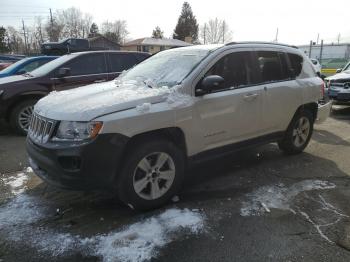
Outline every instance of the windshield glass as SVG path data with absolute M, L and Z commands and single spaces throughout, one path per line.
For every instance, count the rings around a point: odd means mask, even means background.
M 200 61 L 208 55 L 209 50 L 201 49 L 172 49 L 174 50 L 163 51 L 149 58 L 129 71 L 120 78 L 120 80 L 131 80 L 146 81 L 150 87 L 159 87 L 166 86 L 171 87 L 182 82 L 185 77 L 200 63 Z
M 47 74 L 72 58 L 72 56 L 76 56 L 73 54 L 68 54 L 70 55 L 65 55 L 47 63 L 40 67 L 30 72 L 30 74 L 36 77 L 38 77 L 43 76 Z
M 12 70 L 24 63 L 29 59 L 21 59 L 23 60 L 18 61 L 15 63 L 14 63 L 11 65 L 0 71 L 0 73 L 6 73 L 4 74 L 11 73 Z
M 345 71 L 350 70 L 350 62 L 344 67 L 343 71 Z

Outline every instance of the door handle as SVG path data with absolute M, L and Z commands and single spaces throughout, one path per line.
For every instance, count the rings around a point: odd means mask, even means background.
M 97 79 L 99 80 L 95 80 L 94 83 L 101 83 L 106 81 L 106 79 Z
M 256 93 L 251 93 L 244 95 L 244 100 L 248 101 L 252 101 L 258 97 L 258 94 Z

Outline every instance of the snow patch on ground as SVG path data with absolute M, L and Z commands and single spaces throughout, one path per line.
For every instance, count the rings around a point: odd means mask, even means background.
M 43 204 L 37 197 L 30 196 L 25 194 L 20 194 L 14 198 L 7 202 L 7 203 L 0 207 L 0 230 L 5 228 L 19 226 L 25 226 L 35 222 L 43 218 L 45 214 Z M 15 234 L 15 228 L 11 228 L 11 232 L 12 230 Z
M 29 178 L 28 177 L 26 173 L 27 172 L 21 172 L 13 175 L 2 178 L 1 179 L 5 185 L 9 186 L 11 188 L 11 192 L 13 195 L 17 195 L 22 193 L 25 191 L 26 187 L 25 185 Z
M 182 210 L 178 209 L 170 209 L 159 215 L 145 220 L 145 221 L 134 224 L 122 231 L 111 233 L 105 236 L 100 237 L 97 245 L 96 246 L 96 254 L 101 256 L 106 262 L 114 261 L 117 259 L 121 261 L 142 261 L 149 260 L 157 255 L 158 249 L 164 246 L 173 240 L 174 240 L 176 232 L 184 230 L 188 232 L 196 234 L 202 231 L 204 227 L 204 218 L 200 213 L 191 211 L 187 209 Z
M 183 209 L 174 208 L 167 210 L 160 214 L 130 225 L 121 230 L 117 229 L 107 234 L 96 235 L 86 238 L 69 233 L 64 233 L 56 231 L 46 226 L 39 226 L 38 222 L 49 218 L 48 205 L 39 198 L 24 194 L 20 194 L 2 206 L 0 206 L 0 229 L 7 237 L 9 241 L 22 242 L 25 240 L 24 244 L 32 247 L 41 252 L 54 257 L 64 255 L 70 252 L 80 252 L 88 256 L 90 255 L 99 256 L 104 261 L 145 261 L 157 256 L 159 249 L 177 238 L 179 238 L 185 234 L 198 234 L 204 230 L 204 217 L 200 212 Z
M 295 211 L 291 209 L 291 203 L 294 198 L 300 193 L 305 191 L 318 190 L 332 189 L 336 187 L 335 184 L 331 183 L 327 181 L 315 180 L 304 180 L 287 187 L 283 184 L 268 186 L 264 186 L 251 193 L 247 194 L 248 200 L 243 202 L 240 212 L 241 216 L 258 216 L 271 211 L 269 210 L 274 208 L 277 209 Z

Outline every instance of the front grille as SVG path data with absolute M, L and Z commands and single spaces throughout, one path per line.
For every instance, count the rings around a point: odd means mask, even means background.
M 35 113 L 33 113 L 30 124 L 28 132 L 29 137 L 33 140 L 40 143 L 46 143 L 48 140 L 52 135 L 55 128 L 56 122 L 56 121 L 49 119 L 43 117 L 38 115 Z

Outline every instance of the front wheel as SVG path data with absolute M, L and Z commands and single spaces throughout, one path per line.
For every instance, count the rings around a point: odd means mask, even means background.
M 172 143 L 166 140 L 158 140 L 154 141 L 145 141 L 129 149 L 125 159 L 125 163 L 117 182 L 119 198 L 127 205 L 137 210 L 147 210 L 156 208 L 162 206 L 174 196 L 180 189 L 183 181 L 185 165 L 184 154 L 179 148 Z
M 18 134 L 22 135 L 26 135 L 27 134 L 30 123 L 31 118 L 34 108 L 35 103 L 36 104 L 37 100 L 33 99 L 29 99 L 21 102 L 14 107 L 11 113 L 10 118 L 10 124 L 13 130 Z
M 279 148 L 283 151 L 288 154 L 296 154 L 300 153 L 305 149 L 309 142 L 312 136 L 314 119 L 312 113 L 306 110 L 305 111 L 301 111 L 296 114 L 292 120 L 282 140 L 278 142 Z

